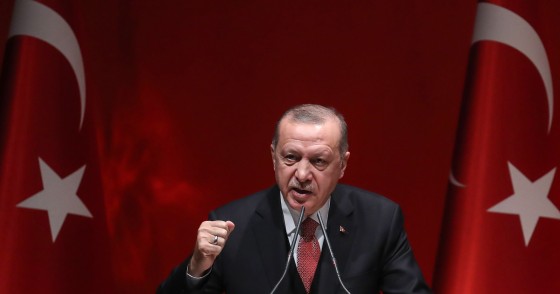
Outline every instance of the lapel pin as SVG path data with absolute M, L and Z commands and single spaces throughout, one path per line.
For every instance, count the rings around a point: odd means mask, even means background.
M 347 233 L 346 229 L 342 226 L 339 226 L 339 232 L 343 234 L 346 234 Z

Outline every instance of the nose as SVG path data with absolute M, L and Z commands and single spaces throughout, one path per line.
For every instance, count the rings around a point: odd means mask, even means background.
M 305 160 L 301 160 L 301 161 L 297 163 L 295 174 L 296 179 L 301 183 L 311 180 L 311 166 L 309 161 Z

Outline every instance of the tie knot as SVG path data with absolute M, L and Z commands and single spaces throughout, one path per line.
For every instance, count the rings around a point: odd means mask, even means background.
M 312 238 L 315 234 L 316 229 L 319 224 L 314 220 L 312 218 L 308 217 L 302 223 L 301 227 L 301 231 L 300 233 L 303 238 Z

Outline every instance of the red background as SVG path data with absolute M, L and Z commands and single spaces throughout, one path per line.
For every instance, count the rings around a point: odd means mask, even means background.
M 157 285 L 191 250 L 198 225 L 212 208 L 274 184 L 269 147 L 275 121 L 286 108 L 301 103 L 318 103 L 333 106 L 344 114 L 349 125 L 350 161 L 343 182 L 381 193 L 401 204 L 406 218 L 406 225 L 414 251 L 428 281 L 432 278 L 450 166 L 477 1 L 282 1 L 277 3 L 264 1 L 82 1 L 65 8 L 51 0 L 43 2 L 61 14 L 75 30 L 84 57 L 88 106 L 86 116 L 93 115 L 97 123 L 108 222 L 113 244 L 114 272 L 124 293 L 152 293 Z M 13 1 L 1 1 L 0 6 L 0 38 L 6 40 Z

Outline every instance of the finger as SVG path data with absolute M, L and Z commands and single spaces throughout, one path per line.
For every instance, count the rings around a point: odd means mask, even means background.
M 198 232 L 198 236 L 201 237 L 209 237 L 213 235 L 217 235 L 219 236 L 226 237 L 227 235 L 227 229 L 217 226 L 212 225 L 214 224 L 208 223 L 204 223 L 199 227 Z
M 199 229 L 199 234 L 206 235 L 206 234 L 211 235 L 216 235 L 223 238 L 227 240 L 229 236 L 229 235 L 233 230 L 235 227 L 234 223 L 230 221 L 208 221 L 203 223 Z
M 207 227 L 218 228 L 225 229 L 223 230 L 228 230 L 228 226 L 226 221 L 218 220 L 214 220 L 216 221 L 207 221 L 203 222 L 203 225 Z
M 197 239 L 197 245 L 201 250 L 208 251 L 213 251 L 216 249 L 212 247 L 223 247 L 224 244 L 226 239 L 217 235 L 207 234 L 203 234 L 205 235 L 199 235 Z
M 220 239 L 223 239 L 218 236 L 220 235 L 212 235 L 210 239 L 207 241 L 212 245 L 219 245 L 220 241 Z
M 214 236 L 217 236 L 226 240 L 229 234 L 227 230 L 220 228 L 212 228 L 210 229 L 209 229 L 203 233 L 201 235 L 210 240 L 213 240 Z

